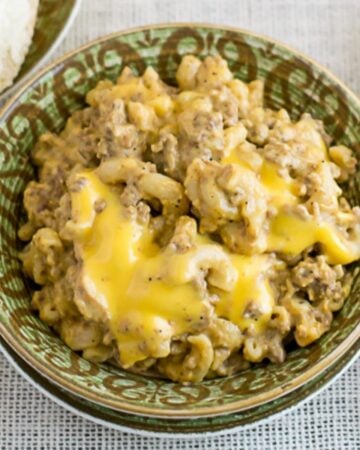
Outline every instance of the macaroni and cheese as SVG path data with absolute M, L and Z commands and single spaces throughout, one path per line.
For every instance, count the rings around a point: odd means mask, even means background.
M 347 294 L 349 283 L 344 266 L 360 258 L 360 208 L 348 205 L 338 184 L 355 172 L 356 161 L 348 147 L 332 144 L 321 123 L 306 113 L 293 122 L 285 109 L 274 111 L 263 106 L 263 83 L 258 80 L 247 84 L 234 78 L 225 61 L 216 55 L 201 59 L 188 55 L 183 58 L 177 72 L 178 88 L 165 84 L 151 66 L 139 77 L 126 67 L 116 82 L 102 81 L 85 97 L 89 106 L 72 114 L 61 134 L 45 133 L 35 147 L 32 156 L 39 177 L 27 185 L 23 200 L 29 221 L 19 229 L 19 237 L 28 242 L 21 254 L 24 270 L 39 286 L 33 293 L 32 304 L 42 319 L 57 331 L 66 344 L 89 360 L 97 362 L 111 361 L 128 370 L 163 376 L 182 383 L 196 382 L 208 377 L 228 375 L 261 361 L 282 362 L 286 357 L 285 343 L 295 340 L 299 346 L 307 346 L 329 329 L 334 312 L 340 309 Z

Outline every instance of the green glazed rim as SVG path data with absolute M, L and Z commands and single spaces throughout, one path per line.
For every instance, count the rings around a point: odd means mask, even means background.
M 40 0 L 37 19 L 35 24 L 34 35 L 29 50 L 17 76 L 12 85 L 0 93 L 0 105 L 1 100 L 15 92 L 22 83 L 30 77 L 34 72 L 56 48 L 60 43 L 67 33 L 72 22 L 75 18 L 81 4 L 81 0 Z
M 15 235 L 21 216 L 21 198 L 24 187 L 34 174 L 27 155 L 37 139 L 46 130 L 59 131 L 64 126 L 66 118 L 74 111 L 84 106 L 84 96 L 101 78 L 115 79 L 123 66 L 130 65 L 138 74 L 151 64 L 167 82 L 173 82 L 177 65 L 184 54 L 194 53 L 202 57 L 208 54 L 219 54 L 226 59 L 236 76 L 245 81 L 260 78 L 265 79 L 265 103 L 275 109 L 286 107 L 294 119 L 305 111 L 324 121 L 326 129 L 338 142 L 349 146 L 359 155 L 360 130 L 358 126 L 360 114 L 360 101 L 328 71 L 299 53 L 269 39 L 237 29 L 197 24 L 172 24 L 152 26 L 113 34 L 90 43 L 61 58 L 32 79 L 5 107 L 0 116 L 0 188 L 0 334 L 13 349 L 34 368 L 53 382 L 72 393 L 103 406 L 124 412 L 156 417 L 188 418 L 214 416 L 247 410 L 279 398 L 304 385 L 319 375 L 335 362 L 353 345 L 360 335 L 360 315 L 358 262 L 350 267 L 353 277 L 351 290 L 343 308 L 336 316 L 330 331 L 310 347 L 291 351 L 286 361 L 281 365 L 261 364 L 231 377 L 208 380 L 189 386 L 185 386 L 163 380 L 132 374 L 114 367 L 90 363 L 69 349 L 29 308 L 29 287 L 21 272 L 21 267 L 17 257 L 19 245 Z M 344 190 L 351 204 L 360 203 L 360 180 L 358 172 Z
M 49 398 L 68 410 L 96 423 L 125 432 L 129 432 L 156 437 L 192 437 L 206 434 L 211 436 L 233 432 L 237 429 L 248 428 L 274 419 L 283 414 L 299 407 L 332 383 L 356 360 L 360 353 L 360 339 L 340 359 L 321 374 L 302 387 L 280 398 L 246 411 L 209 418 L 175 420 L 163 418 L 152 418 L 128 414 L 101 406 L 71 394 L 52 383 L 33 369 L 23 360 L 0 338 L 0 349 L 11 364 L 39 390 Z

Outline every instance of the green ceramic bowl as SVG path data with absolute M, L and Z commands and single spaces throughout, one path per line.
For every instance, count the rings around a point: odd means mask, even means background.
M 35 26 L 34 35 L 30 47 L 23 64 L 12 86 L 8 88 L 0 94 L 0 101 L 15 92 L 22 83 L 30 77 L 39 66 L 54 51 L 66 34 L 80 7 L 81 0 L 40 0 L 38 15 Z
M 5 107 L 0 116 L 0 189 L 0 334 L 12 349 L 36 370 L 63 389 L 99 405 L 116 410 L 150 417 L 183 418 L 207 417 L 243 411 L 269 403 L 319 377 L 355 343 L 360 334 L 360 281 L 355 263 L 350 267 L 353 277 L 351 291 L 342 310 L 335 318 L 331 330 L 317 342 L 307 348 L 292 351 L 282 365 L 262 364 L 231 377 L 210 380 L 190 386 L 184 386 L 167 381 L 132 374 L 110 366 L 89 363 L 67 347 L 29 309 L 30 291 L 17 257 L 19 246 L 16 233 L 21 216 L 21 200 L 24 187 L 34 173 L 27 156 L 40 134 L 47 130 L 58 131 L 62 129 L 68 116 L 74 111 L 84 106 L 84 96 L 101 78 L 115 79 L 124 65 L 130 65 L 136 72 L 142 72 L 150 63 L 168 82 L 173 82 L 177 65 L 184 54 L 193 53 L 198 55 L 219 54 L 226 59 L 236 76 L 246 81 L 258 78 L 265 79 L 265 102 L 272 108 L 286 107 L 295 118 L 305 111 L 324 121 L 327 130 L 338 142 L 350 146 L 358 155 L 360 138 L 360 101 L 327 71 L 300 54 L 271 40 L 239 30 L 207 25 L 182 25 L 154 26 L 115 34 L 89 44 L 62 58 L 34 78 Z M 360 203 L 360 177 L 358 173 L 346 188 L 347 197 L 351 203 Z

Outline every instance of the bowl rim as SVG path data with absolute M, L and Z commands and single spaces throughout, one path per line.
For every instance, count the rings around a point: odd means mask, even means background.
M 336 362 L 360 337 L 360 321 L 354 328 L 348 336 L 331 352 L 303 373 L 295 377 L 284 385 L 269 390 L 264 393 L 231 403 L 225 405 L 200 407 L 195 410 L 189 410 L 185 408 L 173 409 L 156 409 L 146 406 L 127 403 L 121 400 L 106 399 L 88 389 L 73 384 L 63 378 L 55 369 L 46 367 L 34 357 L 32 353 L 20 345 L 13 334 L 8 331 L 0 321 L 0 334 L 12 349 L 41 374 L 60 387 L 83 398 L 107 407 L 123 412 L 158 418 L 165 417 L 174 419 L 183 418 L 192 418 L 218 416 L 238 412 L 258 406 L 281 397 L 304 385 L 315 377 L 319 375 L 330 365 Z M 157 29 L 190 27 L 195 28 L 203 28 L 238 33 L 271 43 L 289 52 L 315 67 L 321 72 L 325 73 L 332 83 L 339 86 L 351 100 L 360 108 L 360 98 L 335 75 L 328 69 L 303 53 L 275 39 L 270 38 L 264 35 L 236 27 L 197 22 L 170 22 L 133 27 L 121 31 L 117 31 L 92 40 L 72 50 L 57 58 L 37 73 L 32 75 L 13 96 L 9 98 L 0 110 L 0 122 L 5 119 L 17 102 L 29 88 L 44 75 L 72 57 L 94 46 L 115 38 L 129 34 Z
M 0 92 L 0 103 L 5 100 L 4 107 L 9 99 L 16 97 L 16 93 L 22 90 L 21 88 L 26 86 L 28 81 L 32 78 L 36 76 L 35 73 L 38 68 L 43 65 L 48 58 L 52 55 L 61 43 L 69 31 L 74 21 L 77 16 L 81 6 L 83 0 L 74 0 L 74 4 L 69 15 L 67 17 L 63 27 L 52 43 L 48 49 L 35 64 L 35 65 L 28 70 L 22 77 L 4 90 L 5 91 Z M 0 105 L 0 113 L 3 111 Z M 38 72 L 39 75 L 42 71 Z M 27 56 L 26 54 L 25 60 Z M 17 79 L 17 75 L 15 79 Z
M 321 375 L 313 379 L 311 387 L 312 391 L 301 392 L 299 400 L 289 405 L 287 403 L 274 413 L 256 419 L 249 423 L 226 426 L 212 431 L 209 424 L 204 430 L 190 431 L 175 431 L 171 429 L 173 421 L 164 423 L 165 418 L 156 419 L 160 431 L 132 427 L 128 424 L 121 424 L 109 421 L 102 416 L 102 412 L 96 410 L 96 406 L 86 399 L 87 405 L 81 403 L 73 404 L 73 398 L 77 402 L 77 398 L 67 391 L 61 389 L 31 367 L 10 347 L 0 338 L 0 352 L 17 372 L 36 389 L 48 398 L 62 407 L 66 410 L 98 425 L 104 426 L 110 429 L 147 437 L 158 437 L 170 439 L 187 439 L 202 438 L 228 435 L 241 430 L 251 430 L 260 425 L 267 424 L 288 414 L 307 404 L 338 380 L 358 359 L 360 355 L 360 341 L 355 342 L 339 360 L 330 365 L 326 372 L 331 372 L 329 378 L 325 379 Z M 285 401 L 293 396 L 294 392 L 284 396 Z M 36 372 L 32 375 L 27 371 Z M 89 403 L 91 409 L 87 409 Z

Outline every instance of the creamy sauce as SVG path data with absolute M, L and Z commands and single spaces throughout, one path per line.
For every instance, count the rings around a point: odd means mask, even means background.
M 170 256 L 156 246 L 148 229 L 125 217 L 123 209 L 114 192 L 99 180 L 94 172 L 83 172 L 77 176 L 82 179 L 84 184 L 80 191 L 72 193 L 72 206 L 74 230 L 76 234 L 74 239 L 76 251 L 83 264 L 83 278 L 85 290 L 106 310 L 111 330 L 118 342 L 122 364 L 127 367 L 147 357 L 163 357 L 169 353 L 169 343 L 172 336 L 188 333 L 201 324 L 209 309 L 191 279 L 199 254 L 219 251 L 220 246 L 206 237 L 198 236 L 196 248 L 184 254 L 175 254 Z M 253 323 L 254 330 L 261 331 L 268 319 L 274 303 L 273 295 L 265 274 L 270 266 L 268 255 L 252 257 L 228 254 L 229 263 L 233 266 L 234 279 L 225 280 L 225 287 L 218 283 L 216 291 L 220 299 L 216 305 L 217 314 L 231 320 L 243 330 Z M 250 302 L 259 306 L 262 317 L 254 319 L 244 318 L 242 313 Z M 94 205 L 97 200 L 106 200 L 106 207 L 102 212 L 95 214 Z M 234 289 L 227 293 L 227 285 L 234 285 Z
M 334 224 L 326 221 L 306 220 L 294 214 L 289 213 L 284 210 L 285 206 L 299 204 L 299 199 L 296 195 L 296 186 L 293 180 L 283 179 L 279 174 L 276 165 L 263 159 L 258 175 L 264 191 L 268 197 L 268 203 L 275 208 L 276 213 L 270 222 L 266 251 L 283 253 L 289 255 L 297 255 L 309 247 L 319 243 L 330 264 L 348 264 L 360 257 L 360 249 L 357 244 L 348 240 L 336 229 Z M 236 164 L 246 168 L 246 164 L 238 156 L 235 146 L 222 161 L 221 163 Z M 319 138 L 318 146 L 313 151 L 320 151 L 323 157 L 327 160 L 327 151 L 323 140 Z
M 317 243 L 321 245 L 323 253 L 327 256 L 329 264 L 347 264 L 355 260 L 359 257 L 359 249 L 357 245 L 343 238 L 333 225 L 324 221 L 319 222 L 312 220 L 307 221 L 296 216 L 286 213 L 281 213 L 272 220 L 270 230 L 268 241 L 268 250 L 294 255 L 300 254 L 305 249 Z
M 218 316 L 225 317 L 238 326 L 243 332 L 251 326 L 254 331 L 260 333 L 265 327 L 270 318 L 274 304 L 274 294 L 267 277 L 268 270 L 271 268 L 271 258 L 266 255 L 245 256 L 232 254 L 231 257 L 232 262 L 238 274 L 237 282 L 233 290 L 228 293 L 221 293 L 219 301 L 216 306 L 216 312 Z M 259 312 L 259 316 L 255 318 L 248 317 L 244 313 L 246 309 L 251 304 L 251 309 L 256 308 Z
M 204 236 L 198 235 L 196 248 L 184 254 L 169 254 L 155 245 L 150 230 L 127 217 L 115 193 L 92 172 L 88 171 L 76 175 L 83 180 L 82 189 L 71 194 L 73 219 L 75 234 L 75 248 L 83 266 L 83 283 L 87 292 L 106 312 L 111 330 L 118 343 L 121 362 L 125 368 L 148 357 L 164 357 L 169 354 L 171 337 L 191 332 L 200 326 L 209 312 L 209 308 L 193 282 L 192 276 L 196 271 L 197 258 L 203 253 L 219 252 L 220 246 Z M 216 286 L 214 290 L 218 297 L 215 307 L 216 314 L 233 322 L 243 331 L 251 326 L 254 332 L 261 333 L 270 318 L 274 302 L 274 296 L 267 275 L 273 264 L 269 255 L 244 256 L 226 253 L 235 276 Z M 316 242 L 320 243 L 331 264 L 347 264 L 358 257 L 358 251 L 342 238 L 331 224 L 304 220 L 280 211 L 271 222 L 268 238 L 267 250 L 296 255 Z M 292 200 L 291 185 L 276 176 L 272 166 L 265 166 L 261 172 L 261 181 L 278 206 Z M 243 313 L 250 304 L 259 312 L 256 318 Z M 104 199 L 107 205 L 102 212 L 96 214 L 95 203 Z
M 284 205 L 290 205 L 298 203 L 298 199 L 295 194 L 295 184 L 293 180 L 284 180 L 279 174 L 276 165 L 264 160 L 260 172 L 260 179 L 261 183 L 265 189 L 269 197 L 269 202 L 273 207 L 279 208 Z
M 348 209 L 341 199 L 342 192 L 336 181 L 347 179 L 355 170 L 355 160 L 350 149 L 340 145 L 328 149 L 322 123 L 304 113 L 298 122 L 292 122 L 286 110 L 274 111 L 263 107 L 263 84 L 259 79 L 248 85 L 233 77 L 225 61 L 218 57 L 207 57 L 203 62 L 188 54 L 180 64 L 176 76 L 180 89 L 167 86 L 150 66 L 140 78 L 126 68 L 115 84 L 105 79 L 85 96 L 90 107 L 73 115 L 60 135 L 44 134 L 32 156 L 39 169 L 39 182 L 30 182 L 24 195 L 24 205 L 30 219 L 19 231 L 19 236 L 28 243 L 20 256 L 25 270 L 41 287 L 31 300 L 43 320 L 55 329 L 72 349 L 83 352 L 83 357 L 95 362 L 106 361 L 115 356 L 122 367 L 127 368 L 148 359 L 133 370 L 151 368 L 175 381 L 196 382 L 207 376 L 231 374 L 241 358 L 255 363 L 266 358 L 280 362 L 286 357 L 281 345 L 293 337 L 301 347 L 314 341 L 328 329 L 331 317 L 316 285 L 326 290 L 331 309 L 337 309 L 343 302 L 336 302 L 343 283 L 340 271 L 332 264 L 348 264 L 360 257 L 359 209 Z M 69 216 L 68 194 L 71 198 L 71 219 L 64 225 L 63 218 Z M 161 244 L 176 229 L 168 245 Z M 156 218 L 146 216 L 149 206 Z M 89 137 L 83 150 L 84 133 Z

